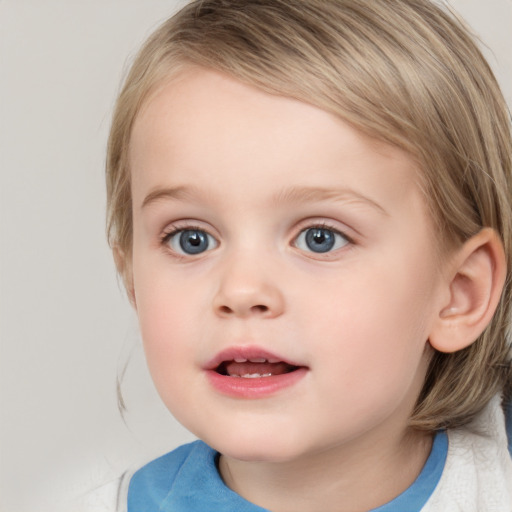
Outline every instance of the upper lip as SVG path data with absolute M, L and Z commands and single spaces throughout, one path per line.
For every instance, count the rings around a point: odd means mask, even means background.
M 301 367 L 305 365 L 301 364 L 257 346 L 252 345 L 250 346 L 238 346 L 230 347 L 220 352 L 204 365 L 206 370 L 216 370 L 223 362 L 239 360 L 258 362 L 263 359 L 270 363 L 276 363 L 283 362 L 291 366 Z

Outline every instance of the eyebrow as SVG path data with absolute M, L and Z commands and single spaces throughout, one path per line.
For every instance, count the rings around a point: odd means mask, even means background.
M 178 187 L 164 188 L 157 188 L 148 194 L 144 199 L 141 206 L 142 209 L 153 203 L 163 200 L 185 200 L 195 198 L 201 198 L 203 194 L 201 192 L 196 186 L 179 186 Z
M 321 201 L 330 200 L 346 202 L 353 201 L 364 203 L 377 210 L 382 214 L 389 215 L 387 211 L 378 203 L 372 199 L 349 188 L 340 188 L 336 189 L 332 188 L 312 187 L 290 187 L 279 192 L 274 196 L 273 200 L 276 204 L 285 203 L 320 202 Z
M 388 215 L 388 213 L 380 204 L 368 197 L 357 192 L 349 188 L 341 188 L 337 189 L 317 187 L 290 187 L 277 192 L 272 199 L 272 203 L 277 205 L 285 203 L 298 203 L 316 202 L 330 200 L 347 202 L 353 200 L 364 203 L 383 214 Z M 192 185 L 166 188 L 157 188 L 148 194 L 144 199 L 140 208 L 144 208 L 149 205 L 162 200 L 196 200 L 204 201 L 206 197 L 204 193 L 199 188 Z

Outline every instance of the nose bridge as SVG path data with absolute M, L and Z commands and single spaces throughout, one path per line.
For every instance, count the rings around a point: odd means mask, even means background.
M 260 251 L 251 246 L 247 245 L 232 250 L 230 255 L 225 260 L 222 268 L 217 292 L 213 304 L 217 314 L 224 316 L 235 316 L 239 317 L 258 316 L 269 318 L 281 315 L 284 310 L 284 300 L 283 291 L 278 284 L 276 259 L 267 251 Z

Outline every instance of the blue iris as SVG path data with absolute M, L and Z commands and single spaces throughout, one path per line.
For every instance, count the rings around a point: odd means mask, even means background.
M 308 248 L 312 251 L 318 253 L 324 253 L 330 251 L 334 247 L 336 240 L 335 233 L 331 230 L 323 228 L 311 228 L 305 231 L 305 242 Z
M 182 250 L 187 254 L 196 255 L 194 254 L 199 254 L 205 251 L 209 248 L 209 239 L 208 235 L 204 231 L 196 230 L 183 230 L 179 235 L 179 244 Z

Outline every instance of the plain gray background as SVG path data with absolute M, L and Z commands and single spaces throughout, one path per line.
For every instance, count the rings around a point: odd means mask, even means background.
M 105 196 L 103 170 L 106 141 L 113 102 L 130 58 L 147 35 L 184 0 L 0 0 L 0 231 L 0 510 L 7 512 L 40 512 L 62 497 L 81 492 L 112 479 L 129 466 L 136 466 L 192 438 L 161 405 L 145 368 L 135 319 L 116 276 L 104 233 Z M 454 0 L 450 3 L 459 10 L 489 47 L 484 50 L 496 72 L 508 101 L 512 106 L 512 0 Z M 128 358 L 130 362 L 125 376 L 124 393 L 128 409 L 124 423 L 116 407 L 116 379 Z

